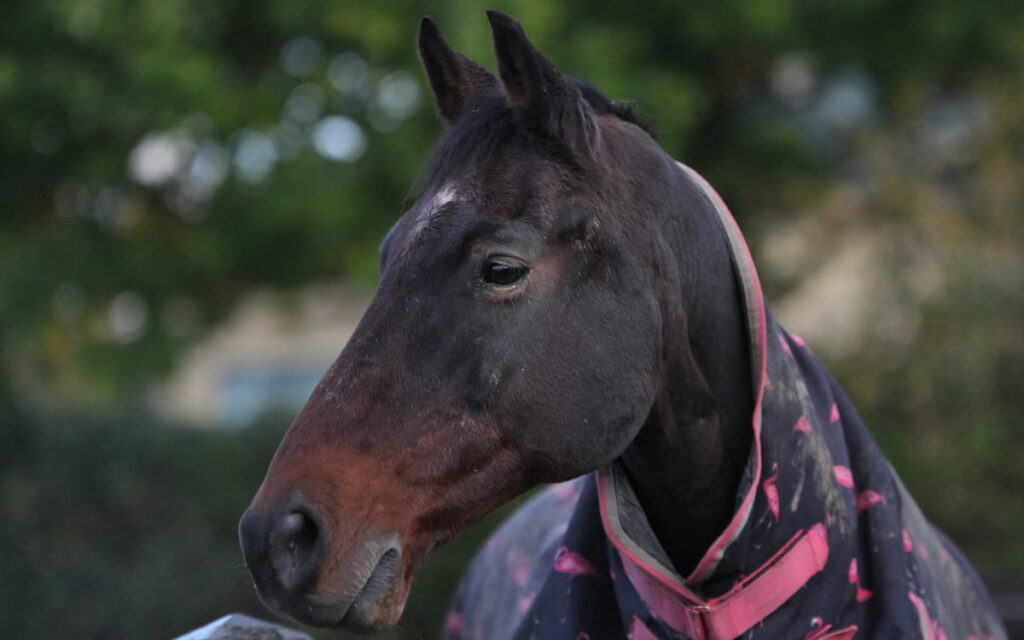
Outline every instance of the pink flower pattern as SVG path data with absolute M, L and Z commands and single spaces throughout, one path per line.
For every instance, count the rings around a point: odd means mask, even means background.
M 857 602 L 864 602 L 871 598 L 873 594 L 870 590 L 862 587 L 859 576 L 857 558 L 852 558 L 850 564 L 848 571 L 848 579 L 850 583 L 856 585 L 856 598 Z
M 838 483 L 844 487 L 851 488 L 855 487 L 852 472 L 848 467 L 841 465 L 834 465 L 834 471 L 835 477 Z
M 775 484 L 778 475 L 776 474 L 763 480 L 762 486 L 767 500 L 769 510 L 777 521 L 779 520 L 780 508 L 780 503 L 778 490 Z
M 581 555 L 572 551 L 564 545 L 557 550 L 554 563 L 554 570 L 572 576 L 590 575 L 597 576 L 599 574 L 596 568 L 585 558 Z
M 806 415 L 801 415 L 795 424 L 793 428 L 796 431 L 803 433 L 810 433 L 812 429 L 811 424 Z
M 856 509 L 858 514 L 875 506 L 885 501 L 885 497 L 881 494 L 875 491 L 868 489 L 857 494 L 856 503 Z

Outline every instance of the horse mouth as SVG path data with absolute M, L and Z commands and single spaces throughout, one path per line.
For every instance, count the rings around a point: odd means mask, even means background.
M 314 584 L 298 587 L 289 593 L 280 582 L 272 581 L 264 582 L 257 580 L 257 593 L 267 608 L 281 616 L 302 624 L 324 628 L 333 628 L 363 634 L 385 631 L 396 624 L 404 609 L 412 581 L 401 577 L 408 574 L 403 569 L 401 546 L 391 545 L 373 559 L 374 555 L 367 554 L 350 564 L 350 571 L 338 572 L 328 571 L 313 580 Z
M 394 625 L 402 613 L 408 589 L 398 584 L 401 565 L 401 556 L 398 548 L 390 547 L 380 558 L 336 626 L 343 629 L 361 633 L 368 633 L 382 631 Z

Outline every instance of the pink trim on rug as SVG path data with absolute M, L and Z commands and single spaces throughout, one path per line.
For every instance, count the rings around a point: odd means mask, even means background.
M 728 208 L 714 189 L 696 172 L 682 163 L 677 163 L 686 174 L 692 177 L 714 206 L 724 226 L 735 260 L 746 262 L 746 270 L 741 274 L 748 319 L 757 325 L 751 329 L 754 346 L 752 350 L 755 357 L 755 404 L 752 416 L 754 466 L 753 473 L 754 480 L 741 501 L 739 507 L 727 527 L 712 544 L 690 575 L 683 580 L 686 586 L 695 586 L 709 576 L 723 556 L 726 549 L 737 537 L 745 524 L 752 508 L 760 481 L 762 470 L 761 428 L 763 399 L 767 383 L 767 329 L 766 310 L 762 291 L 752 257 L 740 230 Z M 598 482 L 600 511 L 606 534 L 618 549 L 658 576 L 659 580 L 666 584 L 675 582 L 667 568 L 656 568 L 638 558 L 610 525 L 606 498 L 602 486 L 604 473 L 598 470 Z M 751 318 L 751 306 L 754 312 Z
M 703 600 L 681 591 L 679 585 L 667 585 L 645 565 L 637 563 L 631 555 L 623 555 L 623 568 L 632 585 L 653 613 L 675 630 L 697 640 L 730 640 L 741 635 L 779 608 L 825 566 L 829 553 L 825 524 L 820 522 L 809 530 L 799 532 L 764 564 L 722 596 L 709 600 Z
M 726 548 L 735 540 L 749 516 L 760 481 L 762 469 L 761 428 L 763 401 L 767 378 L 767 329 L 766 312 L 763 294 L 752 256 L 740 230 L 728 207 L 709 183 L 695 171 L 682 163 L 676 163 L 700 185 L 707 196 L 712 200 L 724 224 L 731 226 L 731 233 L 727 233 L 734 253 L 740 253 L 747 266 L 747 277 L 742 279 L 745 284 L 749 281 L 749 286 L 745 286 L 744 296 L 747 300 L 748 306 L 752 302 L 756 312 L 757 327 L 755 328 L 757 341 L 755 351 L 758 360 L 756 364 L 755 401 L 752 423 L 754 435 L 753 444 L 755 465 L 752 476 L 753 480 L 736 513 L 724 531 L 714 542 L 691 574 L 686 579 L 686 584 L 692 586 L 698 584 L 709 576 L 724 554 Z
M 658 640 L 658 638 L 651 632 L 640 618 L 634 616 L 631 621 L 630 627 L 627 636 L 628 640 Z
M 688 587 L 698 584 L 709 576 L 748 520 L 762 475 L 761 424 L 764 394 L 767 383 L 767 321 L 763 295 L 752 257 L 737 224 L 722 199 L 700 175 L 680 162 L 680 167 L 695 180 L 714 205 L 726 229 L 730 244 L 737 261 L 745 262 L 746 270 L 741 275 L 749 320 L 757 325 L 750 329 L 754 339 L 755 375 L 755 404 L 752 417 L 754 469 L 752 482 L 728 526 L 713 543 L 692 573 L 684 580 L 652 558 L 649 563 L 628 543 L 620 538 L 610 519 L 606 481 L 615 482 L 601 470 L 597 474 L 599 509 L 605 532 L 622 557 L 624 569 L 628 578 L 654 613 L 673 628 L 698 640 L 722 640 L 738 636 L 761 621 L 784 603 L 824 566 L 829 554 L 825 523 L 820 523 L 808 530 L 799 532 L 756 571 L 720 597 L 705 602 Z
M 646 574 L 644 578 L 656 580 L 664 587 L 675 593 L 685 601 L 696 604 L 700 604 L 702 599 L 685 586 L 681 580 L 674 579 L 658 568 L 656 568 L 635 553 L 631 547 L 623 542 L 618 536 L 613 533 L 614 529 L 610 523 L 607 506 L 608 498 L 605 485 L 599 472 L 596 484 L 599 504 L 599 510 L 603 527 L 610 540 L 622 556 L 624 561 L 624 567 L 628 569 L 630 563 L 638 567 Z

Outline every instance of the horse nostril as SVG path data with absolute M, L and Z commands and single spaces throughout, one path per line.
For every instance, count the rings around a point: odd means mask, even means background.
M 319 568 L 322 552 L 319 528 L 313 518 L 303 511 L 292 511 L 281 520 L 270 535 L 270 557 L 271 563 L 281 585 L 287 591 L 293 592 L 304 588 L 316 574 Z

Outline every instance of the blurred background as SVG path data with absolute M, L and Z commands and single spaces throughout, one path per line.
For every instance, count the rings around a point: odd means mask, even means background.
M 257 602 L 236 542 L 235 527 L 291 417 L 342 346 L 375 286 L 377 243 L 405 206 L 408 187 L 440 130 L 413 48 L 418 18 L 432 13 L 454 46 L 493 69 L 484 5 L 461 0 L 432 3 L 410 0 L 6 0 L 0 8 L 0 540 L 0 637 L 169 638 L 233 610 L 270 617 Z M 519 17 L 533 41 L 563 70 L 587 78 L 614 98 L 635 100 L 670 153 L 702 172 L 722 193 L 747 234 L 775 311 L 835 371 L 925 512 L 961 545 L 989 583 L 1011 625 L 1024 625 L 1024 172 L 1024 2 L 731 0 L 713 3 L 497 0 L 488 4 Z M 423 569 L 396 639 L 435 637 L 454 582 L 500 512 L 436 554 Z

